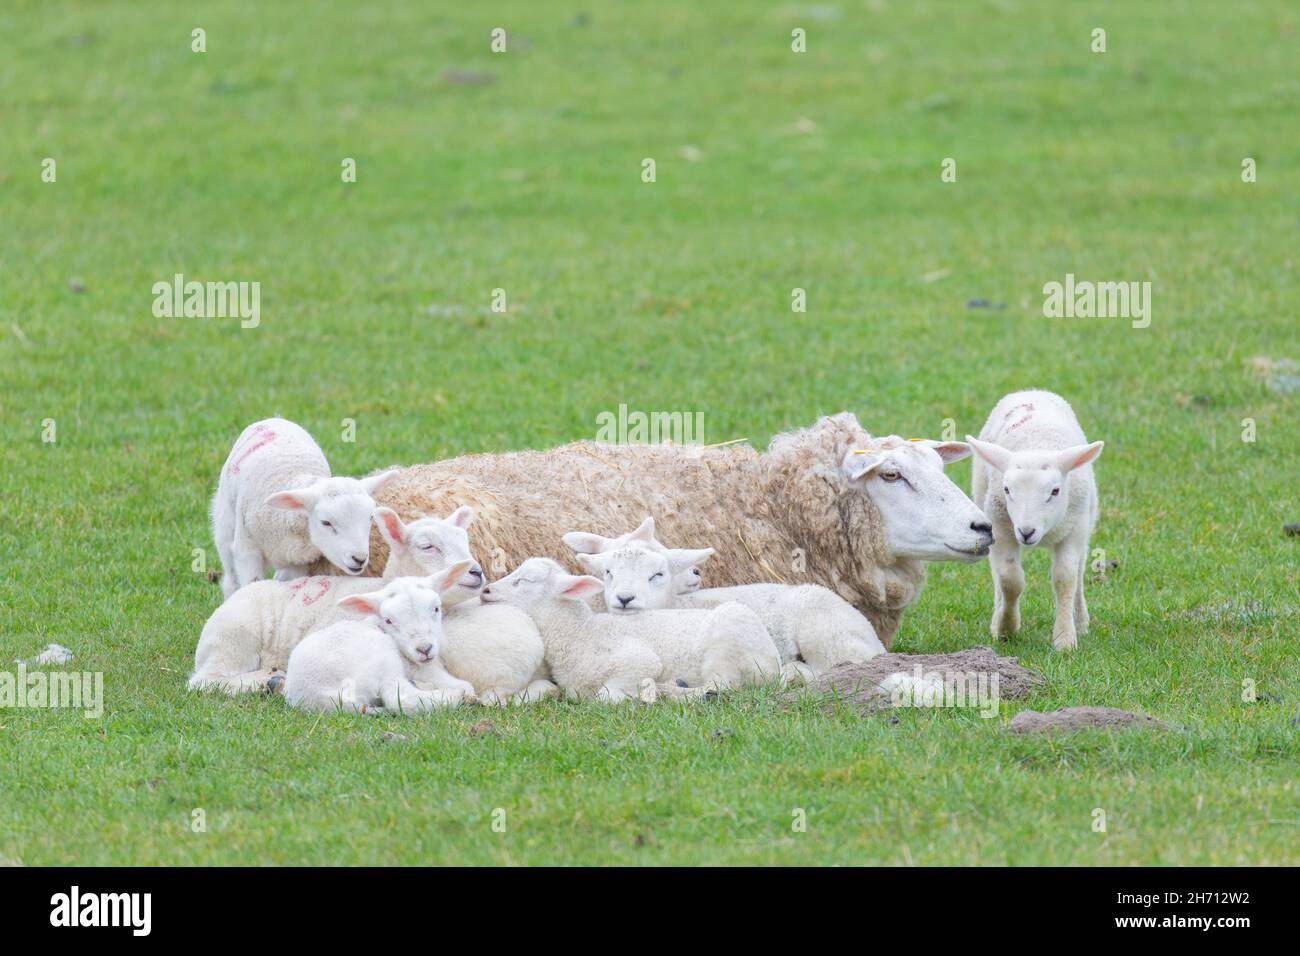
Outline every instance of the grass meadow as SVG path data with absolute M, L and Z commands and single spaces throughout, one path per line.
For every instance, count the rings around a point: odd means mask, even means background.
M 1300 539 L 1282 531 L 1300 518 L 1300 396 L 1256 361 L 1298 360 L 1299 9 L 1284 0 L 1131 2 L 577 2 L 202 4 L 9 0 L 0 22 L 0 661 L 29 657 L 53 641 L 77 653 L 71 668 L 104 673 L 103 717 L 66 709 L 0 707 L 0 860 L 16 864 L 1300 864 Z M 490 714 L 474 707 L 425 720 L 303 715 L 266 696 L 231 701 L 184 692 L 199 632 L 221 592 L 194 563 L 216 567 L 206 508 L 228 448 L 246 423 L 277 413 L 315 434 L 338 473 L 595 437 L 599 413 L 618 408 L 703 412 L 707 441 L 753 441 L 847 408 L 876 434 L 974 433 L 1002 394 L 1031 386 L 1062 392 L 1106 449 L 1097 467 L 1103 514 L 1093 544 L 1119 565 L 1088 591 L 1094 625 L 1073 656 L 1052 653 L 1048 554 L 1029 554 L 1023 632 L 998 648 L 1046 676 L 1044 688 L 988 720 L 969 710 L 901 710 L 894 722 L 748 690 L 702 705 L 621 708 L 563 702 Z M 985 564 L 937 566 L 898 634 L 896 650 L 937 653 L 989 642 L 992 586 Z M 1005 729 L 1015 711 L 1087 704 L 1142 710 L 1174 725 L 1168 733 L 1020 738 Z M 1151 320 L 1043 317 L 1043 285 L 1063 278 L 1151 282 Z M 180 273 L 196 281 L 260 281 L 260 320 L 155 317 L 151 286 Z M 507 52 L 489 49 L 494 27 L 507 29 Z M 969 461 L 949 470 L 968 489 Z

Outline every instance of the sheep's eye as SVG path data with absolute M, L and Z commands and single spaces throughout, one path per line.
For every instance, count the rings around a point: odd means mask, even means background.
M 431 542 L 427 542 L 420 545 L 419 546 L 421 550 L 431 551 L 438 550 L 435 544 Z
M 385 621 L 386 624 L 391 626 L 393 623 L 391 619 L 392 618 L 386 618 Z
M 331 528 L 334 526 L 330 521 L 322 519 L 321 525 L 326 528 Z
M 1059 495 L 1060 489 L 1061 488 L 1054 488 L 1051 492 L 1051 496 L 1055 497 Z
M 1009 497 L 1011 494 L 1009 487 L 1004 486 L 1004 494 Z
M 901 477 L 900 471 L 892 470 L 882 471 L 878 474 L 882 480 L 888 482 L 897 482 Z
M 654 582 L 653 581 L 663 576 L 663 572 L 657 572 L 651 576 L 650 581 Z

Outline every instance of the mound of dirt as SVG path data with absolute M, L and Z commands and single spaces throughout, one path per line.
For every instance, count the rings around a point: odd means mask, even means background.
M 1062 708 L 1052 712 L 1021 711 L 1009 723 L 1007 728 L 1010 732 L 1019 734 L 1072 732 L 1087 728 L 1099 728 L 1108 730 L 1131 729 L 1171 729 L 1168 724 L 1146 715 L 1134 713 L 1114 708 L 1082 706 Z
M 982 681 L 986 687 L 996 675 L 997 696 L 1008 699 L 1026 696 L 1031 689 L 1044 683 L 1042 676 L 1018 664 L 1018 658 L 998 655 L 990 646 L 979 646 L 953 653 L 916 655 L 888 652 L 863 663 L 841 665 L 826 672 L 805 688 L 799 688 L 795 692 L 829 693 L 866 711 L 872 712 L 891 707 L 891 697 L 879 689 L 881 681 L 894 673 L 936 675 L 950 686 L 954 680 L 973 688 Z

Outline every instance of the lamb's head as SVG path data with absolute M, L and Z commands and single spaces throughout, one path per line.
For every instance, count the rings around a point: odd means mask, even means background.
M 575 531 L 564 534 L 562 540 L 573 550 L 584 567 L 593 567 L 583 560 L 583 555 L 603 555 L 634 545 L 668 556 L 679 569 L 672 576 L 672 594 L 685 594 L 698 590 L 702 584 L 702 576 L 698 564 L 714 553 L 713 548 L 699 549 L 669 549 L 656 539 L 654 518 L 648 516 L 636 529 L 617 537 L 611 538 L 591 533 Z M 698 556 L 692 561 L 686 561 L 691 556 Z M 600 576 L 604 571 L 594 572 Z
M 446 518 L 424 517 L 407 524 L 391 509 L 379 506 L 375 512 L 376 523 L 389 548 L 389 559 L 383 575 L 388 580 L 405 575 L 425 575 L 439 571 L 453 563 L 468 560 L 469 569 L 455 587 L 442 597 L 445 606 L 453 606 L 477 595 L 485 581 L 481 567 L 472 557 L 467 530 L 475 516 L 473 508 L 466 505 L 458 508 Z
M 619 614 L 673 607 L 679 591 L 677 585 L 680 576 L 713 554 L 713 548 L 694 551 L 659 552 L 635 544 L 599 554 L 578 554 L 578 562 L 594 576 L 603 579 L 605 603 L 610 613 Z
M 367 619 L 391 639 L 403 657 L 417 665 L 430 662 L 438 656 L 442 640 L 442 594 L 454 586 L 468 568 L 469 562 L 461 561 L 430 577 L 404 577 L 393 580 L 377 591 L 345 597 L 338 602 L 339 606 L 351 615 Z
M 1034 450 L 1014 451 L 967 436 L 976 454 L 996 473 L 990 476 L 990 486 L 1001 491 L 1018 543 L 1028 546 L 1036 546 L 1060 521 L 1068 507 L 1070 473 L 1096 459 L 1104 448 L 1104 442 L 1099 441 L 1058 450 Z
M 868 439 L 861 446 L 846 450 L 841 462 L 841 476 L 850 491 L 867 496 L 880 517 L 889 550 L 894 557 L 934 561 L 975 561 L 987 555 L 993 539 L 991 525 L 986 516 L 943 471 L 944 465 L 971 455 L 968 444 L 953 441 L 909 440 L 891 436 L 881 439 Z
M 332 477 L 320 478 L 304 486 L 271 495 L 265 503 L 269 506 L 305 513 L 310 542 L 329 561 L 349 575 L 361 574 L 368 565 L 370 526 L 376 507 L 374 497 L 386 483 L 399 473 L 396 469 L 366 478 Z
M 531 613 L 550 603 L 561 601 L 580 601 L 602 591 L 602 581 L 595 577 L 569 574 L 560 564 L 548 558 L 534 557 L 526 560 L 510 574 L 492 583 L 483 589 L 479 599 L 485 604 L 500 603 L 509 604 Z

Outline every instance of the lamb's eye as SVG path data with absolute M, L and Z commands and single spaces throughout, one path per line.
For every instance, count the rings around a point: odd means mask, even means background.
M 882 471 L 878 474 L 882 480 L 888 482 L 897 482 L 901 477 L 900 471 L 892 470 Z
M 418 546 L 421 550 L 430 551 L 434 551 L 439 550 L 433 542 L 426 542 Z
M 321 525 L 326 528 L 332 528 L 333 526 L 332 522 L 322 519 Z
M 1052 497 L 1058 496 L 1060 491 L 1060 487 L 1054 488 L 1051 492 Z
M 657 572 L 651 576 L 650 581 L 654 581 L 659 578 L 663 577 L 663 572 Z
M 1004 494 L 1009 497 L 1011 494 L 1009 487 L 1004 486 Z
M 385 621 L 386 624 L 391 626 L 393 623 L 391 619 L 392 618 L 386 618 Z

